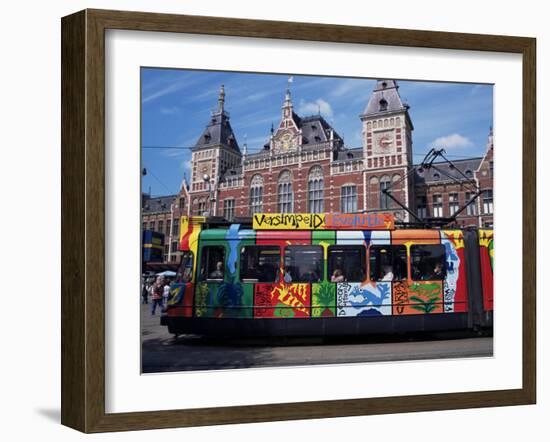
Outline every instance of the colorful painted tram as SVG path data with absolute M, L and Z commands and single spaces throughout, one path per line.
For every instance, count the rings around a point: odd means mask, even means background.
M 393 216 L 385 214 L 255 214 L 252 225 L 222 223 L 214 226 L 204 217 L 181 218 L 180 249 L 184 252 L 180 268 L 161 322 L 171 333 L 234 336 L 277 336 L 350 335 L 437 330 L 492 328 L 493 314 L 493 231 L 480 229 L 455 230 L 395 228 Z

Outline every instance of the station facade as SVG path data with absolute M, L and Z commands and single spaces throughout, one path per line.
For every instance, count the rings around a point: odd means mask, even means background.
M 362 135 L 362 146 L 348 147 L 335 128 L 321 115 L 299 116 L 294 109 L 290 90 L 286 91 L 281 110 L 280 123 L 266 137 L 267 141 L 259 151 L 249 152 L 246 144 L 240 146 L 232 129 L 229 114 L 225 109 L 225 90 L 221 85 L 216 111 L 212 112 L 205 128 L 192 149 L 190 181 L 182 183 L 179 194 L 156 198 L 146 198 L 142 215 L 144 228 L 158 229 L 158 223 L 174 225 L 174 215 L 216 215 L 231 220 L 237 217 L 246 217 L 258 212 L 273 213 L 309 212 L 369 213 L 391 212 L 398 221 L 416 221 L 382 190 L 388 189 L 395 198 L 421 218 L 451 216 L 473 197 L 474 183 L 481 189 L 481 195 L 456 217 L 459 226 L 493 227 L 493 136 L 490 130 L 484 157 L 453 160 L 454 168 L 447 163 L 434 163 L 437 168 L 423 169 L 413 163 L 413 123 L 409 114 L 409 105 L 401 100 L 397 80 L 380 79 L 376 83 L 366 107 L 358 119 Z M 167 259 L 172 260 L 171 246 L 178 237 L 169 231 Z

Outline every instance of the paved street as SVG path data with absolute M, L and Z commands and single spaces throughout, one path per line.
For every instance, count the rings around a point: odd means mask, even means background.
M 439 336 L 440 340 L 427 340 L 426 336 L 416 336 L 405 342 L 399 342 L 391 337 L 373 337 L 349 340 L 334 338 L 324 341 L 319 338 L 304 338 L 284 340 L 245 340 L 221 341 L 188 335 L 176 339 L 168 333 L 167 328 L 160 325 L 160 315 L 150 316 L 150 305 L 142 305 L 142 343 L 143 373 L 160 372 L 278 366 L 308 365 L 315 364 L 423 359 L 491 356 L 493 351 L 493 339 L 489 337 L 465 337 L 461 334 Z

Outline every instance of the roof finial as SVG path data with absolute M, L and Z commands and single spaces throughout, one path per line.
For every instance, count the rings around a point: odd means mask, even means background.
M 488 136 L 487 144 L 487 148 L 489 149 L 493 147 L 493 142 L 494 144 L 493 137 L 493 128 L 491 124 Z
M 219 91 L 218 104 L 218 112 L 221 113 L 224 111 L 225 92 L 224 85 L 222 84 Z
M 291 96 L 290 85 L 293 81 L 293 76 L 289 76 L 287 82 L 287 87 L 285 97 L 285 101 L 284 105 L 285 107 L 290 106 L 292 105 L 291 100 Z

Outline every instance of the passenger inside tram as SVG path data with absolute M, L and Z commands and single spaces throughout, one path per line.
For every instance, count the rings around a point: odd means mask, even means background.
M 219 279 L 223 278 L 223 263 L 222 261 L 218 261 L 216 264 L 216 266 L 215 270 L 210 273 L 209 278 L 214 279 Z
M 393 281 L 394 277 L 393 271 L 393 267 L 390 265 L 388 264 L 383 266 L 383 270 L 384 274 L 382 278 L 379 280 L 384 281 Z
M 343 282 L 345 281 L 345 277 L 341 269 L 337 268 L 338 269 L 335 269 L 331 277 L 331 282 Z

